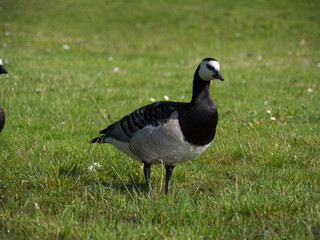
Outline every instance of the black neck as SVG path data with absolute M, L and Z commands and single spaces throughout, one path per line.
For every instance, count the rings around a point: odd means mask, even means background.
M 195 103 L 199 101 L 199 100 L 201 101 L 204 99 L 202 98 L 211 99 L 210 92 L 210 81 L 208 81 L 202 80 L 199 76 L 199 68 L 201 67 L 198 67 L 194 75 L 193 86 L 193 91 L 191 103 Z

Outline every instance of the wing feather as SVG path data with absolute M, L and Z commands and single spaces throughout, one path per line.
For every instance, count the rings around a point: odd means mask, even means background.
M 129 142 L 132 137 L 141 129 L 145 127 L 150 125 L 156 127 L 163 123 L 167 122 L 172 112 L 176 111 L 182 103 L 171 102 L 167 101 L 162 101 L 147 105 L 136 110 L 125 116 L 120 120 L 112 124 L 105 129 L 99 132 L 104 136 L 93 139 L 92 142 L 104 142 L 108 141 L 107 138 L 113 138 L 119 141 Z

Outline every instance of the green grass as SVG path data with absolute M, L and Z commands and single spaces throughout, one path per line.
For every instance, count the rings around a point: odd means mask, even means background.
M 174 1 L 80 1 L 0 0 L 0 56 L 9 74 L 0 76 L 0 104 L 6 112 L 6 125 L 0 136 L 0 239 L 320 239 L 320 173 L 319 150 L 320 141 L 319 86 L 320 67 L 319 24 L 320 6 L 318 1 Z M 219 120 L 216 138 L 208 150 L 195 160 L 179 165 L 173 170 L 171 194 L 164 195 L 163 170 L 162 166 L 153 166 L 151 179 L 154 189 L 151 200 L 148 196 L 141 165 L 108 145 L 92 145 L 88 143 L 100 130 L 131 111 L 150 102 L 151 97 L 161 101 L 166 94 L 172 101 L 188 101 L 191 97 L 192 76 L 197 66 L 204 57 L 214 57 L 220 61 L 224 82 L 212 81 L 212 96 L 219 110 Z M 88 169 L 98 163 L 92 171 Z

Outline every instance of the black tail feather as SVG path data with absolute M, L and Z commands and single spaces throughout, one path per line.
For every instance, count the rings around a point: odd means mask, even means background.
M 103 135 L 102 137 L 98 137 L 93 139 L 94 140 L 89 141 L 92 143 L 103 143 L 104 137 Z

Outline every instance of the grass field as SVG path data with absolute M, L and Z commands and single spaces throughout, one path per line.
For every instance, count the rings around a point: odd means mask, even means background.
M 0 136 L 0 239 L 320 239 L 320 115 L 319 111 L 320 95 L 320 5 L 318 0 L 294 1 L 235 1 L 172 1 L 166 0 L 144 1 L 62 0 L 52 1 L 30 0 L 0 0 L 0 56 L 9 74 L 0 76 L 0 104 L 6 112 L 6 125 Z M 164 195 L 163 166 L 153 166 L 151 179 L 154 190 L 151 199 L 147 194 L 142 165 L 107 145 L 90 145 L 89 141 L 103 128 L 140 106 L 151 103 L 150 99 L 162 100 L 166 94 L 171 101 L 188 101 L 191 97 L 192 77 L 197 66 L 204 57 L 214 57 L 220 61 L 224 82 L 214 81 L 211 85 L 211 93 L 220 113 L 216 138 L 208 150 L 197 159 L 177 166 L 173 174 L 170 194 Z

